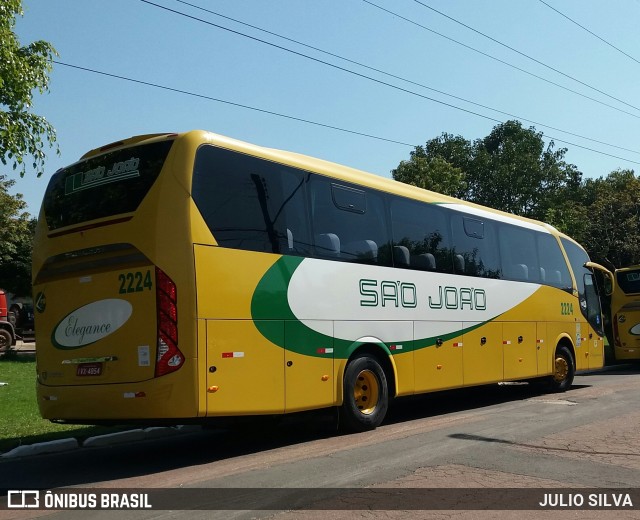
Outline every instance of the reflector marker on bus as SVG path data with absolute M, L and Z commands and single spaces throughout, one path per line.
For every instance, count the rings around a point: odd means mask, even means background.
M 403 350 L 403 345 L 399 344 L 400 345 L 390 345 L 389 349 L 392 351 L 401 350 Z
M 544 343 L 544 339 L 537 339 L 536 342 L 537 343 L 541 344 Z
M 461 347 L 463 346 L 463 342 L 454 342 L 453 345 L 453 347 Z
M 222 354 L 222 358 L 241 358 L 245 357 L 245 353 L 243 352 L 223 352 Z
M 145 392 L 140 391 L 142 392 L 124 392 L 122 396 L 126 399 L 135 398 L 141 398 L 146 397 L 146 396 Z
M 317 351 L 318 354 L 332 354 L 334 351 L 334 349 L 332 348 L 318 348 Z
M 509 340 L 504 340 L 503 343 L 503 345 L 511 345 L 511 341 Z

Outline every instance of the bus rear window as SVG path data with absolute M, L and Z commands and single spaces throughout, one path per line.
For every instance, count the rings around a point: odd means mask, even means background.
M 44 199 L 44 210 L 48 228 L 52 230 L 93 220 L 134 211 L 143 199 L 160 173 L 173 141 L 162 141 L 156 143 L 126 148 L 103 154 L 77 163 L 54 174 L 47 188 Z
M 624 293 L 629 294 L 633 294 L 640 293 L 640 270 L 636 270 L 632 271 L 624 271 L 616 273 L 617 282 L 620 287 Z

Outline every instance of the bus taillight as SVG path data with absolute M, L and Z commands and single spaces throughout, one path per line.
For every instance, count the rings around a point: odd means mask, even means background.
M 163 271 L 156 267 L 156 294 L 157 316 L 157 353 L 155 375 L 157 377 L 170 373 L 179 369 L 184 362 L 184 356 L 178 347 L 177 306 L 177 289 L 175 284 Z

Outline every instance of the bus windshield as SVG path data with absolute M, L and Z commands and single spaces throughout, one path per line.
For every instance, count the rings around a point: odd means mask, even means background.
M 163 141 L 154 143 L 116 150 L 86 159 L 59 171 L 52 177 L 44 197 L 44 207 L 48 229 L 52 230 L 114 215 L 132 212 L 136 209 L 160 173 L 173 141 Z
M 617 283 L 622 290 L 625 294 L 635 294 L 640 293 L 640 268 L 635 270 L 629 270 L 619 271 L 616 273 Z

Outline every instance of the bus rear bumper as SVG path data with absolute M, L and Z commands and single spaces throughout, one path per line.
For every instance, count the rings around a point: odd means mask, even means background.
M 640 360 L 640 347 L 618 347 L 616 346 L 614 351 L 615 359 L 619 361 L 628 360 Z
M 197 396 L 195 386 L 190 391 L 182 384 L 178 386 L 169 379 L 162 378 L 136 383 L 92 385 L 83 386 L 81 390 L 76 386 L 46 386 L 38 381 L 37 388 L 38 406 L 42 417 L 54 421 L 77 423 L 95 424 L 114 421 L 194 418 L 198 416 Z

